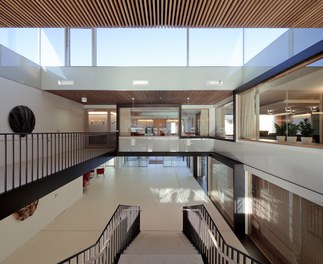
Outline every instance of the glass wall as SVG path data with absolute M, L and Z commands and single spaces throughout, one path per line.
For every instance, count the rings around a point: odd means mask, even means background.
M 279 28 L 275 29 L 265 28 L 244 28 L 208 29 L 204 28 L 180 29 L 156 28 L 152 29 L 138 28 L 99 28 L 95 29 L 33 28 L 0 28 L 0 44 L 43 66 L 66 66 L 65 61 L 70 62 L 74 66 L 241 66 L 246 65 L 243 77 L 244 83 L 272 67 L 298 53 L 321 40 L 323 33 L 323 29 L 293 29 Z M 70 39 L 65 39 L 65 31 L 70 31 Z M 65 55 L 65 48 L 71 49 Z M 97 54 L 97 58 L 92 58 L 92 54 Z M 64 57 L 71 55 L 70 59 Z M 92 34 L 94 29 L 97 34 Z M 92 46 L 92 41 L 97 44 Z M 97 65 L 91 65 L 96 61 Z M 97 37 L 92 39 L 92 35 Z
M 322 250 L 323 246 L 323 208 L 320 206 L 260 178 L 252 174 L 252 212 L 249 217 L 249 235 L 269 258 L 274 263 L 285 263 L 300 264 L 305 263 L 318 264 L 322 262 L 323 254 Z
M 195 136 L 208 137 L 209 135 L 209 110 L 207 109 L 182 109 L 181 114 L 181 136 L 188 137 Z
M 226 102 L 216 106 L 215 109 L 215 138 L 221 139 L 232 140 L 233 140 L 234 132 L 234 112 L 233 103 L 233 99 L 232 97 Z
M 119 110 L 120 117 L 119 120 L 119 128 L 120 136 L 179 136 L 179 107 L 120 107 Z
M 246 139 L 276 142 L 287 144 L 295 144 L 299 146 L 322 146 L 323 140 L 322 136 L 323 126 L 323 76 L 323 59 L 297 69 L 271 81 L 262 84 L 255 88 L 240 95 L 239 106 L 240 104 L 240 137 Z
M 217 206 L 221 211 L 228 221 L 233 225 L 234 223 L 234 217 L 233 182 L 233 169 L 226 165 L 214 159 L 209 157 L 208 164 L 209 162 L 209 169 L 208 178 L 209 176 L 208 193 L 210 198 Z

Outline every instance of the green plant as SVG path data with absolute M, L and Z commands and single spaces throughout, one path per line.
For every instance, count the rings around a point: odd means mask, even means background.
M 276 131 L 276 136 L 285 136 L 286 134 L 286 123 L 282 123 L 282 125 L 278 125 L 277 123 L 274 124 Z
M 300 131 L 302 136 L 305 137 L 309 137 L 313 135 L 314 129 L 313 129 L 311 124 L 308 118 L 306 118 L 298 124 L 299 128 L 299 132 Z
M 299 126 L 295 124 L 291 123 L 288 123 L 287 130 L 288 136 L 296 136 L 298 131 L 299 131 Z

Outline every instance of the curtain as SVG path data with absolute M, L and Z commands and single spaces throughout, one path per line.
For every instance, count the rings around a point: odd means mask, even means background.
M 253 89 L 253 91 L 240 95 L 240 136 L 241 138 L 250 139 L 256 139 L 257 133 L 257 122 L 256 107 L 256 103 L 255 92 Z

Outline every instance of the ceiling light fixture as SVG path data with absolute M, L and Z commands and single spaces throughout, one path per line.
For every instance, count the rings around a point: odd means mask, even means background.
M 74 85 L 74 80 L 58 80 L 58 85 Z
M 285 112 L 290 113 L 292 110 L 290 106 L 286 107 L 285 108 Z
M 144 86 L 149 85 L 149 81 L 147 80 L 133 80 L 132 82 L 133 86 Z
M 223 85 L 223 81 L 221 80 L 210 80 L 206 82 L 206 85 L 209 86 L 218 86 Z
M 81 102 L 83 103 L 87 103 L 87 97 L 81 97 Z
M 89 111 L 88 114 L 93 115 L 107 115 L 107 112 L 105 111 Z

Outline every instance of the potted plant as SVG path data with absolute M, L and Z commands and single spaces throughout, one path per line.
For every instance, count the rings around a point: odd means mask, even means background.
M 292 123 L 288 123 L 287 128 L 287 142 L 294 143 L 297 141 L 297 133 L 299 129 L 298 125 Z
M 285 141 L 286 133 L 286 123 L 282 123 L 282 125 L 278 125 L 277 123 L 274 124 L 276 131 L 276 138 L 278 142 L 283 142 Z
M 302 143 L 307 144 L 313 143 L 312 142 L 312 137 L 314 130 L 312 127 L 312 125 L 309 120 L 310 119 L 306 118 L 298 124 L 299 128 L 299 130 L 302 136 L 301 139 Z

